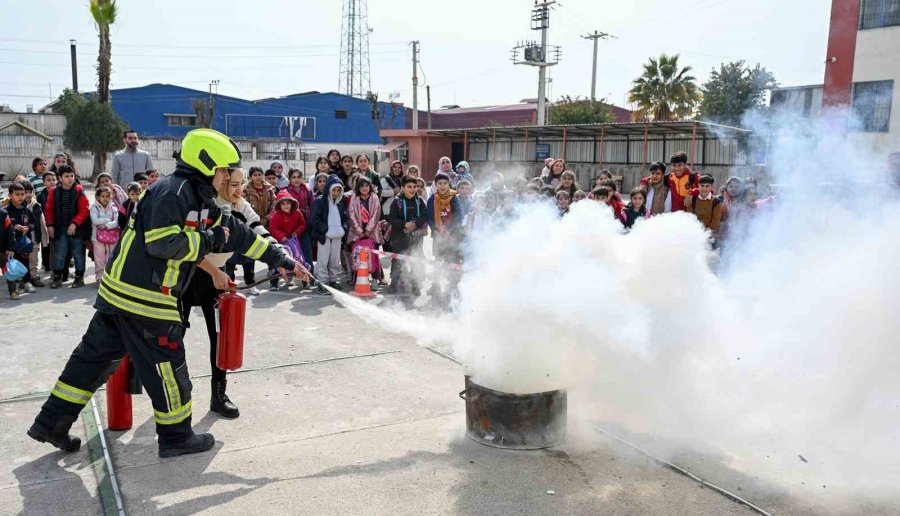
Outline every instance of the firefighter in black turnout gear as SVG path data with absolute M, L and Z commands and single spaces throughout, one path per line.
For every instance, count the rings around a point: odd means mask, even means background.
M 142 385 L 152 400 L 160 457 L 169 457 L 208 450 L 215 442 L 211 434 L 195 434 L 191 427 L 191 383 L 185 359 L 183 340 L 185 326 L 179 313 L 180 295 L 198 266 L 205 269 L 204 257 L 211 251 L 233 251 L 281 270 L 292 269 L 301 278 L 308 274 L 302 266 L 233 217 L 223 218 L 214 201 L 218 189 L 228 176 L 228 170 L 240 167 L 240 151 L 227 136 L 209 129 L 197 129 L 188 133 L 183 140 L 175 172 L 160 180 L 143 193 L 108 261 L 95 304 L 96 313 L 27 434 L 34 439 L 67 451 L 76 451 L 80 446 L 80 439 L 69 435 L 70 427 L 93 394 L 107 380 L 127 352 Z

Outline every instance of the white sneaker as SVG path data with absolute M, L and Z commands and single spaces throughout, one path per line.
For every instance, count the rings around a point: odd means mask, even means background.
M 246 291 L 248 295 L 252 296 L 256 296 L 260 295 L 260 291 L 255 287 L 251 287 Z
M 35 293 L 36 291 L 35 287 L 29 283 L 25 282 L 22 287 L 27 294 Z

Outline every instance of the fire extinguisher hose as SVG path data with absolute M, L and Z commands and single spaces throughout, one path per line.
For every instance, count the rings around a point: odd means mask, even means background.
M 279 273 L 276 272 L 262 279 L 246 285 L 236 288 L 236 290 L 246 290 L 260 285 L 268 282 L 274 279 L 282 277 Z M 312 286 L 316 286 L 320 285 L 319 280 L 313 279 L 311 283 Z M 288 273 L 287 277 L 291 278 L 295 276 L 294 273 Z

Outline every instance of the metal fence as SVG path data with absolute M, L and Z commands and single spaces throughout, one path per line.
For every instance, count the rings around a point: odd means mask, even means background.
M 673 138 L 653 138 L 645 141 L 641 138 L 627 138 L 605 139 L 602 143 L 597 139 L 568 139 L 563 150 L 563 140 L 541 139 L 540 144 L 549 144 L 550 148 L 549 156 L 564 156 L 568 163 L 596 163 L 606 165 L 635 165 L 661 161 L 666 162 L 673 153 L 682 151 L 693 157 L 693 163 L 701 165 L 750 165 L 752 160 L 746 153 L 742 152 L 742 142 L 735 137 L 726 139 L 699 137 L 692 143 L 691 137 L 677 137 Z M 493 141 L 479 141 L 468 143 L 468 160 L 473 161 L 496 161 L 529 162 L 535 161 L 534 140 L 514 139 L 500 139 Z

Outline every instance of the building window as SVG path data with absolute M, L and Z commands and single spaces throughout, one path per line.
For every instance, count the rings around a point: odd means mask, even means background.
M 338 119 L 347 119 L 348 114 L 347 110 L 335 110 L 335 118 Z
M 862 0 L 860 7 L 860 14 L 859 29 L 869 29 L 900 25 L 900 0 Z
M 777 89 L 771 92 L 770 106 L 777 108 L 782 111 L 786 112 L 795 113 L 805 118 L 809 118 L 818 114 L 818 110 L 821 105 L 821 87 L 807 87 L 803 88 Z
M 197 127 L 197 115 L 187 114 L 165 114 L 166 120 L 168 126 L 193 127 Z
M 852 130 L 863 132 L 887 132 L 889 128 L 890 116 L 894 84 L 893 80 L 881 81 L 853 83 L 851 106 L 852 110 L 852 119 L 851 126 Z

